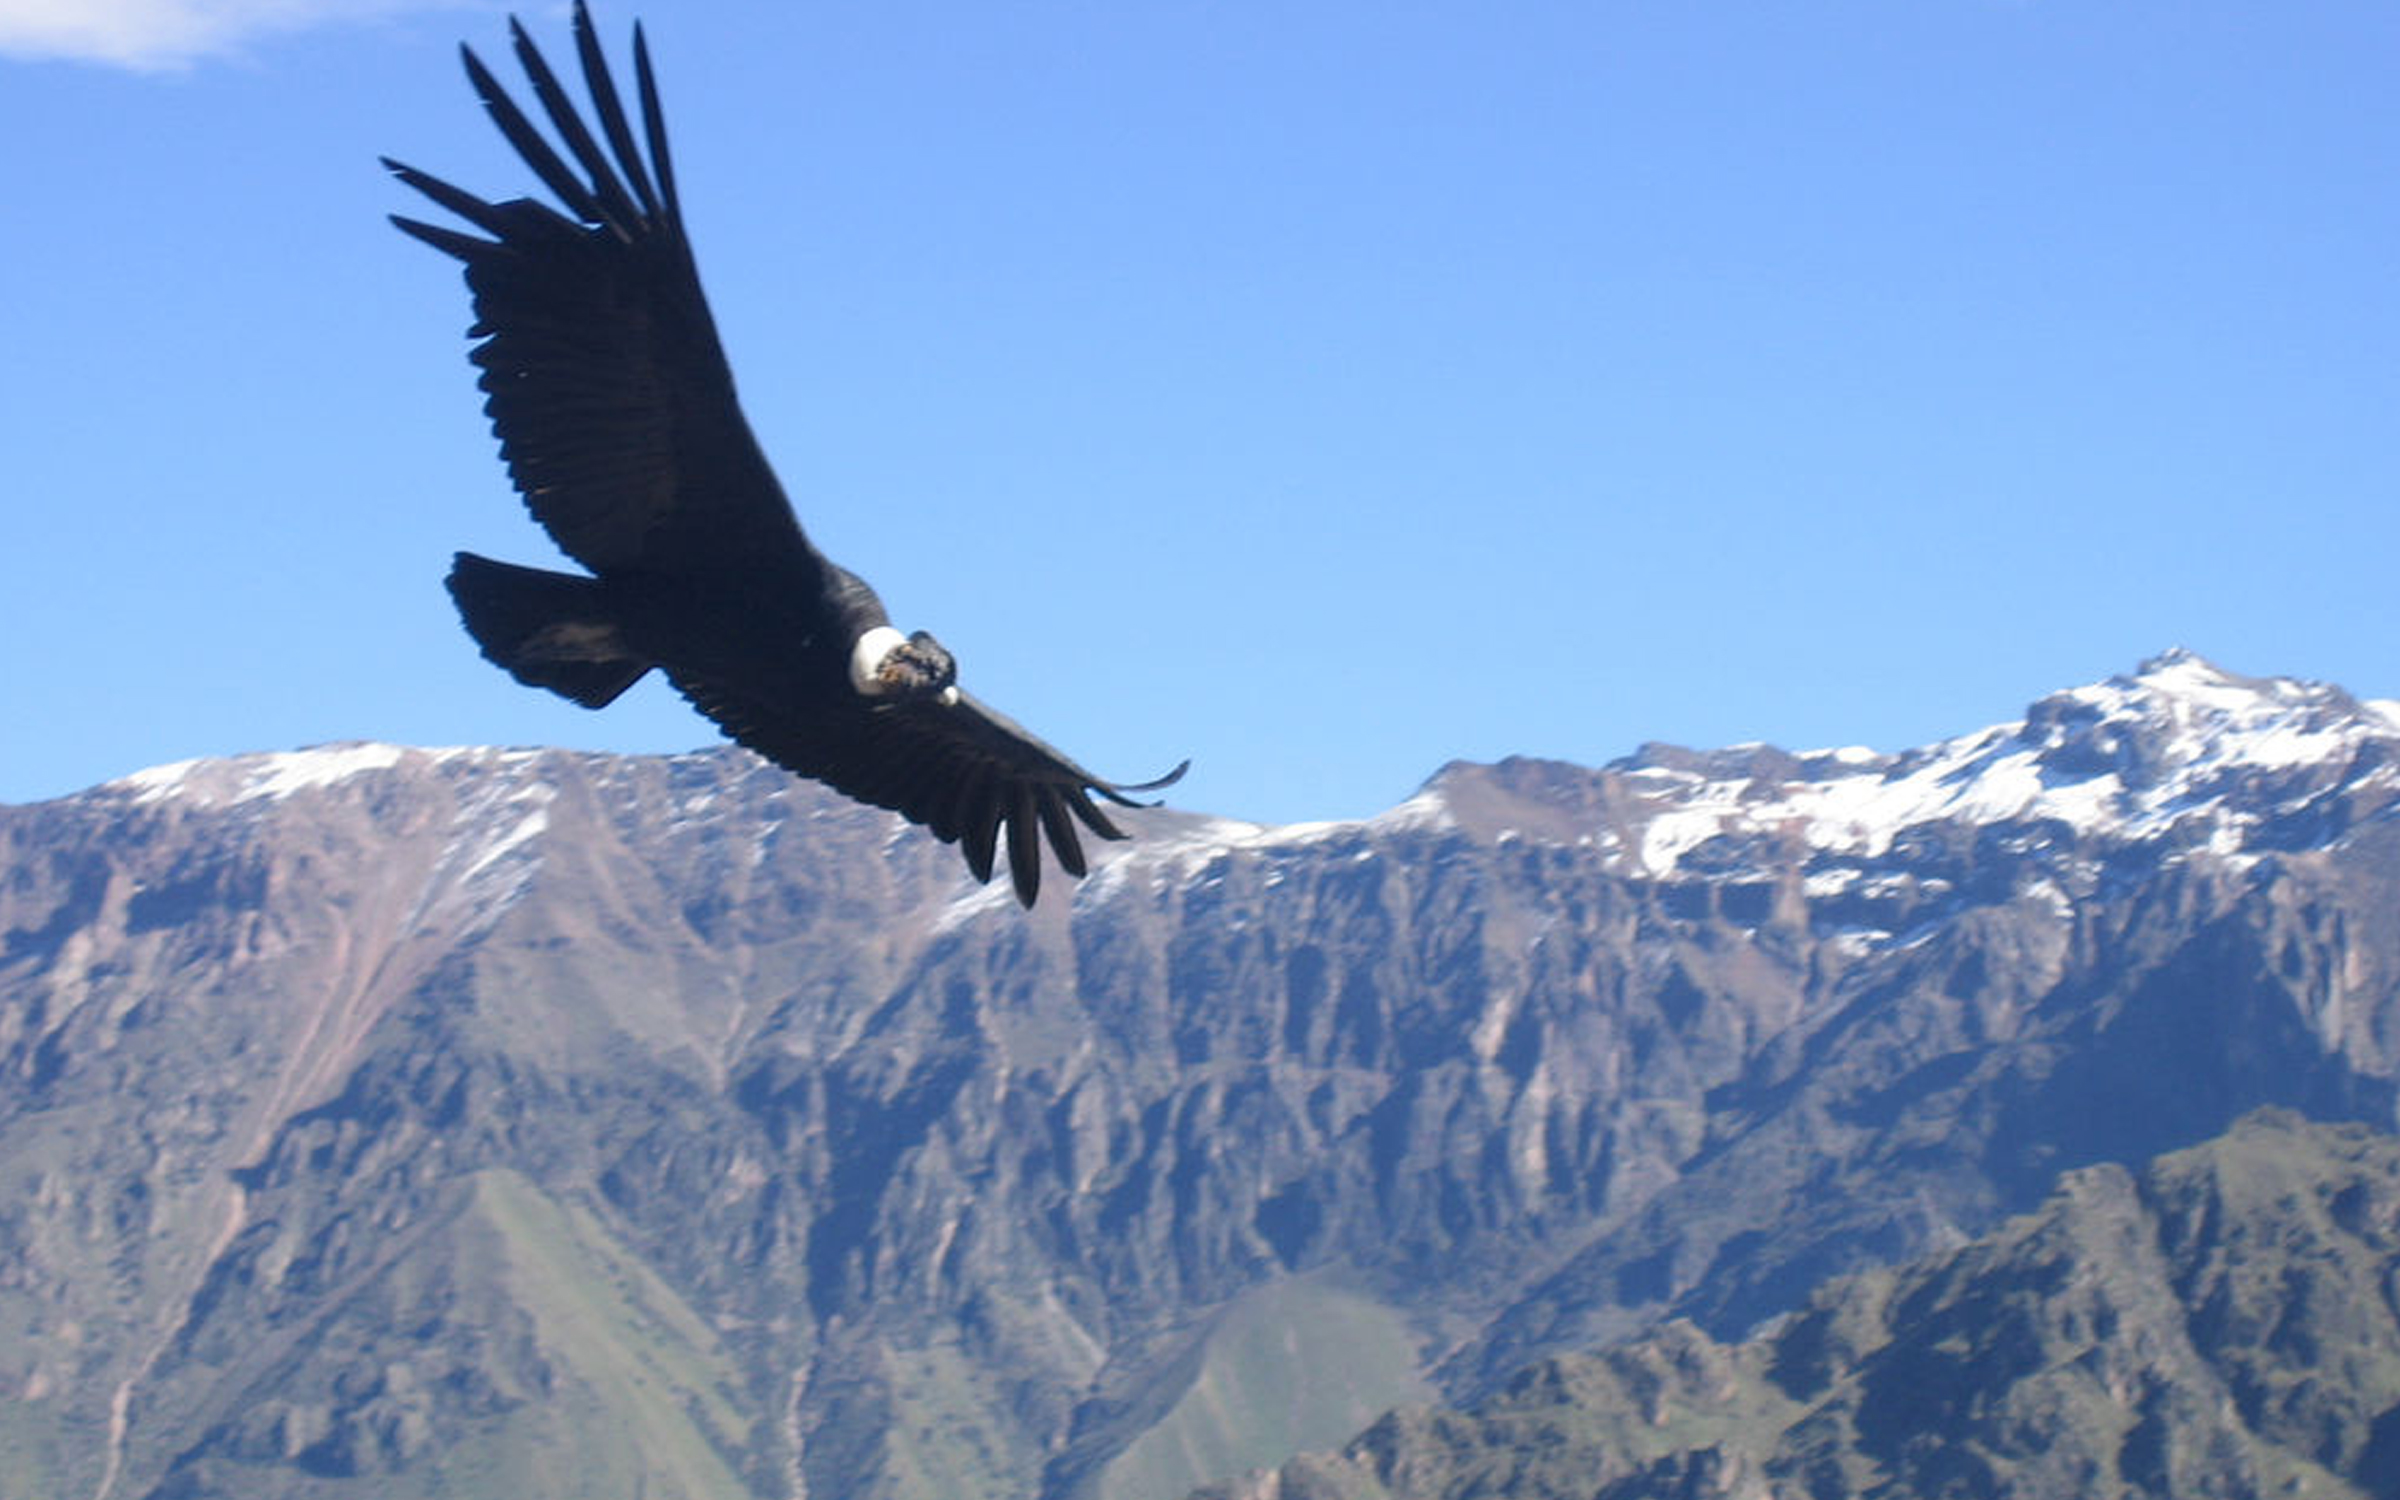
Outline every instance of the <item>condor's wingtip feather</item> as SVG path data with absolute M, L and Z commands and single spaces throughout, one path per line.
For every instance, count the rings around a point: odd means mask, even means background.
M 965 827 L 960 840 L 961 851 L 978 883 L 988 883 L 994 869 L 997 836 L 1002 819 L 1002 803 L 995 792 L 990 795 L 981 795 L 969 810 Z
M 1157 791 L 1173 785 L 1181 780 L 1191 766 L 1190 758 L 1186 758 L 1166 774 L 1150 780 L 1136 783 L 1118 783 L 1094 782 L 1092 789 L 1121 806 L 1131 807 L 1154 806 L 1158 804 L 1140 802 L 1127 794 Z
M 1016 788 L 1006 816 L 1008 855 L 1011 879 L 1019 902 L 1030 910 L 1038 895 L 1040 880 L 1040 845 L 1041 827 L 1036 809 L 1037 801 L 1032 786 L 1021 782 Z
M 635 194 L 640 201 L 645 217 L 657 217 L 662 209 L 633 137 L 630 125 L 587 7 L 578 0 L 573 12 L 572 27 L 580 65 L 602 129 Z
M 1094 804 L 1088 795 L 1080 793 L 1064 799 L 1069 812 L 1100 838 L 1111 841 L 1122 841 L 1128 836 Z
M 1044 788 L 1036 799 L 1042 826 L 1060 866 L 1071 876 L 1081 878 L 1089 872 L 1074 822 L 1067 810 L 1070 794 L 1053 788 Z
M 496 243 L 392 213 L 386 217 L 396 228 L 441 252 L 462 261 L 471 263 L 498 247 Z
M 470 82 L 489 116 L 519 156 L 572 213 L 587 223 L 603 223 L 603 215 L 589 188 L 576 177 L 469 46 L 460 48 Z
M 523 27 L 512 17 L 510 22 L 515 53 L 547 117 L 588 180 L 604 219 L 623 228 L 636 223 L 644 216 L 581 117 L 569 94 Z
M 680 206 L 656 82 L 642 26 L 637 19 L 634 28 L 634 49 L 637 89 L 652 166 L 668 216 L 680 222 Z
M 386 156 L 379 159 L 389 172 L 400 182 L 425 196 L 441 207 L 495 236 L 505 237 L 504 221 L 494 205 L 445 181 Z

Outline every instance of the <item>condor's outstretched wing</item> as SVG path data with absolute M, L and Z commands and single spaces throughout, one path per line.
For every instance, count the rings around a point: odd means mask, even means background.
M 399 228 L 463 262 L 476 316 L 474 359 L 507 469 L 533 515 L 566 553 L 593 571 L 711 572 L 727 564 L 797 567 L 796 589 L 818 585 L 822 568 L 744 419 L 686 239 L 646 44 L 637 24 L 634 48 L 646 163 L 583 4 L 577 0 L 572 29 L 601 138 L 596 138 L 521 25 L 510 21 L 515 51 L 566 154 L 554 149 L 469 48 L 461 48 L 468 76 L 494 122 L 566 211 L 527 198 L 492 203 L 386 157 L 386 168 L 482 235 L 393 216 Z
M 1188 761 L 1154 781 L 1123 785 L 1102 780 L 997 711 L 961 691 L 950 703 L 931 698 L 892 704 L 856 703 L 831 712 L 823 704 L 797 715 L 776 704 L 745 700 L 711 683 L 677 675 L 677 688 L 736 741 L 793 772 L 825 782 L 857 800 L 899 812 L 946 842 L 958 843 L 975 878 L 988 882 L 1004 835 L 1012 884 L 1022 905 L 1033 906 L 1041 879 L 1040 848 L 1045 836 L 1062 869 L 1077 878 L 1087 873 L 1077 823 L 1106 840 L 1127 837 L 1092 801 L 1094 795 L 1124 807 L 1141 806 L 1127 794 L 1157 790 L 1182 778 Z

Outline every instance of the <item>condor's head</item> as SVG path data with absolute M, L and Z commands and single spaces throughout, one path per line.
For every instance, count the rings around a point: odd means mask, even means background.
M 889 625 L 872 627 L 858 638 L 850 658 L 850 679 L 855 690 L 865 697 L 900 702 L 932 698 L 947 704 L 957 702 L 956 663 L 949 651 L 924 630 L 905 636 Z

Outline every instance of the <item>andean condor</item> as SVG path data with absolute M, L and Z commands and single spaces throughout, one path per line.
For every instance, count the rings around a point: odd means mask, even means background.
M 989 881 L 1003 828 L 1016 896 L 1029 907 L 1038 893 L 1042 836 L 1070 875 L 1086 872 L 1076 823 L 1109 840 L 1125 837 L 1091 798 L 1137 806 L 1127 795 L 1172 784 L 1187 766 L 1145 784 L 1108 783 L 958 688 L 954 659 L 929 633 L 900 634 L 871 587 L 812 547 L 742 415 L 684 231 L 651 65 L 638 23 L 633 44 L 644 139 L 638 143 L 581 0 L 572 29 L 600 135 L 596 138 L 520 24 L 510 21 L 515 51 L 566 153 L 554 150 L 471 51 L 461 47 L 469 80 L 502 133 L 567 212 L 524 197 L 495 204 L 385 157 L 390 172 L 489 238 L 393 215 L 397 227 L 464 263 L 476 317 L 472 357 L 506 467 L 532 515 L 588 576 L 537 570 L 458 553 L 446 584 L 482 654 L 520 681 L 600 709 L 654 667 L 733 739 L 792 771 L 904 816 L 959 846 L 978 881 Z

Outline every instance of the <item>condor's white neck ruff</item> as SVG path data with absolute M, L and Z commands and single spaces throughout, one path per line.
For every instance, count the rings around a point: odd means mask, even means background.
M 868 629 L 855 641 L 849 662 L 849 676 L 854 689 L 862 696 L 872 698 L 890 696 L 895 686 L 881 677 L 881 669 L 890 654 L 908 645 L 908 637 L 894 627 L 884 625 Z M 955 705 L 959 700 L 958 688 L 951 686 L 942 690 L 938 699 L 944 706 Z
M 849 663 L 849 676 L 854 689 L 863 696 L 880 697 L 890 692 L 892 686 L 880 677 L 880 668 L 891 653 L 906 645 L 908 637 L 890 625 L 880 625 L 863 632 L 854 644 Z

